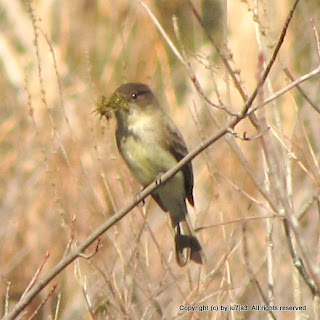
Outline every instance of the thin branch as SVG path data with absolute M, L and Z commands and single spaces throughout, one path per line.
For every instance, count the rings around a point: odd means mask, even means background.
M 55 312 L 54 319 L 52 320 L 58 320 L 59 313 L 61 301 L 61 294 L 62 296 L 61 292 L 58 294 L 57 301 Z
M 316 42 L 317 50 L 319 61 L 320 63 L 320 46 L 319 35 L 313 19 L 311 19 L 312 26 L 314 33 Z
M 268 214 L 270 215 L 256 216 L 252 216 L 241 218 L 236 219 L 229 221 L 222 222 L 207 226 L 199 227 L 195 229 L 196 232 L 204 230 L 211 228 L 237 223 L 245 222 L 255 220 L 268 219 L 273 218 L 284 219 L 285 217 L 284 215 L 276 214 Z
M 294 4 L 288 15 L 281 33 L 276 46 L 274 50 L 270 60 L 265 70 L 262 74 L 261 78 L 253 93 L 246 102 L 245 106 L 243 109 L 242 114 L 246 114 L 249 110 L 261 87 L 262 87 L 266 80 L 277 57 L 284 40 L 290 23 L 293 17 L 296 7 L 298 4 L 300 0 L 295 0 Z
M 9 281 L 1 274 L 0 276 L 3 281 L 6 285 L 6 291 L 4 303 L 4 314 L 7 315 L 9 310 L 9 299 L 10 295 L 9 294 L 10 290 L 11 282 Z
M 50 256 L 50 252 L 48 251 L 47 251 L 43 259 L 43 260 L 40 265 L 36 271 L 36 272 L 25 290 L 20 299 L 21 300 L 23 299 L 29 290 L 30 290 L 37 280 L 45 264 Z
M 287 86 L 281 89 L 271 96 L 263 101 L 261 104 L 258 104 L 253 106 L 248 110 L 248 114 L 251 114 L 261 107 L 266 105 L 275 100 L 290 90 L 303 82 L 304 82 L 317 75 L 320 73 L 320 64 L 319 66 L 310 72 L 300 77 Z
M 49 293 L 42 301 L 36 309 L 28 319 L 29 320 L 33 319 L 37 314 L 39 311 L 45 304 L 53 294 L 57 287 L 57 284 L 54 284 L 50 292 Z
M 79 245 L 65 257 L 61 259 L 59 263 L 55 266 L 41 279 L 36 283 L 14 307 L 8 315 L 3 318 L 5 320 L 13 319 L 23 311 L 40 291 L 67 266 L 80 256 L 93 242 L 120 220 L 130 211 L 157 188 L 160 186 L 159 180 L 154 182 L 147 187 L 130 203 L 116 213 L 108 220 L 93 232 Z M 167 172 L 161 176 L 160 182 L 163 183 L 170 179 L 188 163 L 197 156 L 204 150 L 228 133 L 241 121 L 247 117 L 249 113 L 248 112 L 260 88 L 264 83 L 276 58 L 284 39 L 287 29 L 292 17 L 295 8 L 299 0 L 296 0 L 293 8 L 290 12 L 273 55 L 256 88 L 251 96 L 246 101 L 240 114 L 235 118 L 228 122 L 226 126 L 218 130 L 218 132 L 205 140 L 197 147 L 185 157 L 175 166 Z
M 68 245 L 67 243 L 66 249 L 64 255 L 65 257 L 69 253 L 73 242 L 75 237 L 76 218 L 76 215 L 73 215 L 71 222 L 69 238 Z
M 85 254 L 81 253 L 80 252 L 79 257 L 89 260 L 95 255 L 99 252 L 100 248 L 101 237 L 100 239 L 100 236 L 97 240 L 97 243 L 95 249 L 92 253 L 88 254 Z
M 160 33 L 178 59 L 183 65 L 185 67 L 194 86 L 197 91 L 208 104 L 216 108 L 224 110 L 229 114 L 233 116 L 237 116 L 238 115 L 230 111 L 227 107 L 223 105 L 219 105 L 211 101 L 205 94 L 198 80 L 191 67 L 189 62 L 183 58 L 179 51 L 173 43 L 157 19 L 152 12 L 145 3 L 139 0 L 139 2 L 146 11 L 154 23 Z
M 250 264 L 249 251 L 248 251 L 246 231 L 246 224 L 244 223 L 242 227 L 243 237 L 243 253 L 246 267 L 250 277 L 250 281 L 254 284 L 261 297 L 264 304 L 266 305 L 270 305 L 270 303 L 263 291 L 259 282 L 256 277 L 254 272 Z M 276 318 L 272 310 L 268 310 L 269 315 L 273 318 L 272 319 L 276 320 Z
M 234 137 L 244 141 L 251 141 L 255 140 L 259 138 L 266 133 L 269 129 L 269 127 L 266 127 L 266 129 L 258 134 L 252 137 L 248 137 L 247 134 L 247 132 L 244 132 L 242 136 L 241 136 L 236 132 L 232 130 L 230 130 L 230 135 L 231 133 Z
M 315 283 L 315 281 L 309 277 L 309 275 L 307 272 L 302 259 L 298 256 L 293 244 L 293 241 L 292 236 L 290 230 L 295 231 L 295 229 L 290 226 L 290 222 L 287 219 L 283 220 L 283 221 L 289 248 L 289 251 L 294 265 L 307 285 L 310 289 L 313 295 L 318 296 L 319 296 L 319 283 Z M 298 240 L 300 239 L 295 235 L 296 240 L 301 250 L 301 245 Z M 310 265 L 309 268 L 309 272 L 311 271 Z M 314 277 L 316 280 L 316 277 L 313 273 Z
M 303 97 L 310 105 L 316 112 L 320 113 L 320 109 L 316 105 L 307 95 L 304 90 L 303 90 L 299 84 L 297 84 L 296 87 L 297 89 Z M 288 78 L 290 79 L 290 81 L 294 82 L 295 80 L 293 76 L 288 69 L 289 68 L 284 67 L 283 70 Z
M 183 58 L 179 51 L 175 46 L 157 19 L 147 5 L 143 2 L 139 0 L 138 0 L 142 7 L 145 9 L 155 25 L 171 49 L 178 59 L 186 68 L 187 69 L 189 69 L 189 67 L 187 63 Z
M 224 65 L 232 79 L 234 84 L 236 88 L 239 92 L 244 102 L 245 101 L 247 100 L 247 96 L 242 87 L 239 80 L 237 79 L 236 74 L 237 74 L 232 68 L 228 60 L 224 54 L 221 51 L 213 38 L 211 34 L 207 29 L 199 13 L 190 0 L 188 0 L 188 3 L 194 15 L 199 23 L 206 34 L 207 37 L 217 52 Z

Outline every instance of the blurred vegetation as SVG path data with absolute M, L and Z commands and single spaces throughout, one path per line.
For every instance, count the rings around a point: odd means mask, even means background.
M 32 1 L 7 0 L 0 2 L 0 214 L 1 222 L 0 295 L 1 313 L 5 314 L 7 300 L 10 310 L 20 298 L 48 251 L 50 255 L 40 274 L 45 273 L 62 258 L 75 229 L 72 246 L 80 242 L 112 214 L 130 201 L 140 189 L 119 156 L 114 139 L 115 123 L 102 121 L 92 113 L 101 95 L 109 95 L 121 84 L 131 81 L 148 83 L 181 130 L 190 150 L 226 123 L 229 115 L 206 104 L 194 87 L 187 73 L 138 1 L 124 0 Z M 190 313 L 178 310 L 180 305 L 199 305 L 264 304 L 253 283 L 243 252 L 244 234 L 241 222 L 199 230 L 208 261 L 204 268 L 191 264 L 183 269 L 178 268 L 173 256 L 173 241 L 167 217 L 149 198 L 144 205 L 136 208 L 101 238 L 101 249 L 91 260 L 81 259 L 65 270 L 31 303 L 22 319 L 28 319 L 50 292 L 54 283 L 59 286 L 33 318 L 40 319 L 176 319 L 266 319 L 266 312 L 216 312 Z M 274 152 L 276 167 L 288 171 L 283 175 L 293 184 L 283 190 L 291 202 L 310 264 L 319 268 L 319 154 L 319 115 L 297 90 L 293 89 L 265 108 L 265 117 L 269 127 L 270 145 Z M 243 155 L 259 181 L 266 184 L 266 168 L 260 138 L 245 141 L 235 138 L 233 148 L 228 137 L 216 143 L 194 160 L 196 208 L 191 212 L 197 228 L 252 216 L 263 216 L 274 212 L 249 175 L 239 154 Z M 267 62 L 273 50 L 293 1 L 196 0 L 192 2 L 202 17 L 204 24 L 238 75 L 245 92 L 249 95 L 255 87 L 259 73 L 259 55 Z M 235 112 L 241 110 L 243 103 L 215 50 L 192 13 L 187 1 L 169 0 L 145 0 L 147 4 L 179 50 L 185 54 L 206 95 L 214 102 L 226 105 Z M 271 223 L 274 264 L 271 271 L 274 279 L 273 305 L 307 305 L 304 315 L 314 318 L 312 295 L 301 278 L 296 284 L 295 272 L 280 219 L 254 219 L 245 225 L 250 264 L 267 297 L 268 291 L 267 233 Z M 320 4 L 315 0 L 300 3 L 268 82 L 258 99 L 264 99 L 290 83 L 282 68 L 287 67 L 296 79 L 319 65 L 315 37 L 311 21 L 319 31 Z M 301 85 L 311 100 L 319 106 L 318 76 Z M 254 137 L 260 134 L 247 119 L 234 128 L 240 136 Z M 292 319 L 297 312 L 275 312 L 279 319 Z M 177 38 L 172 17 L 176 19 L 182 39 Z M 276 188 L 271 182 L 270 193 L 276 194 Z

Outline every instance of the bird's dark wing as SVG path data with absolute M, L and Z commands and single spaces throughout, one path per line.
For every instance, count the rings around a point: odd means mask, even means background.
M 165 140 L 168 145 L 167 146 L 174 156 L 178 162 L 188 154 L 188 150 L 185 142 L 181 134 L 178 130 L 174 123 L 169 119 L 169 121 L 165 121 L 165 125 L 166 127 L 164 131 L 167 136 Z M 184 175 L 185 181 L 185 187 L 187 198 L 189 202 L 192 206 L 194 205 L 193 192 L 193 186 L 194 182 L 193 177 L 193 170 L 191 162 L 189 162 L 181 169 Z

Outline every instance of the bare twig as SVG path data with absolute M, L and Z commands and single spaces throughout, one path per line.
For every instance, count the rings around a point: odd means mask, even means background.
M 79 283 L 80 286 L 85 300 L 86 305 L 89 315 L 90 319 L 94 319 L 94 311 L 93 311 L 91 299 L 90 299 L 87 286 L 87 277 L 83 275 L 82 274 L 80 266 L 80 261 L 78 260 L 77 259 L 74 265 L 74 273 L 75 277 Z
M 283 219 L 285 218 L 285 216 L 277 214 L 272 214 L 268 215 L 258 216 L 253 216 L 236 219 L 229 221 L 222 222 L 207 226 L 199 227 L 195 229 L 196 232 L 208 229 L 209 228 L 219 227 L 219 226 L 232 224 L 237 223 L 243 223 L 248 221 L 257 220 L 274 218 Z
M 57 287 L 57 284 L 54 284 L 50 292 L 49 293 L 42 301 L 36 309 L 28 319 L 29 320 L 33 319 L 37 314 L 39 311 L 44 305 L 53 294 Z
M 143 208 L 143 212 L 142 213 L 143 217 L 145 220 L 145 226 L 147 229 L 153 241 L 153 242 L 157 248 L 157 250 L 161 256 L 162 258 L 161 260 L 163 263 L 164 268 L 166 269 L 172 278 L 174 282 L 175 286 L 176 285 L 179 292 L 185 301 L 188 301 L 182 289 L 177 280 L 177 278 L 174 273 L 169 264 L 167 260 L 163 258 L 163 253 L 160 247 L 159 243 L 156 238 L 148 222 L 147 223 L 145 208 Z
M 260 89 L 266 80 L 277 57 L 284 40 L 286 35 L 287 30 L 291 21 L 296 8 L 300 0 L 295 0 L 294 4 L 292 8 L 289 13 L 281 32 L 280 36 L 277 42 L 277 44 L 274 50 L 270 60 L 261 76 L 261 78 L 253 93 L 252 94 L 246 102 L 245 106 L 243 109 L 242 114 L 246 114 L 249 110 Z
M 310 289 L 313 295 L 318 296 L 319 296 L 319 287 L 320 289 L 319 283 L 314 283 L 316 282 L 312 279 L 316 279 L 316 278 L 315 274 L 311 279 L 305 267 L 305 265 L 303 261 L 298 255 L 294 247 L 293 242 L 292 236 L 290 230 L 295 231 L 295 230 L 292 226 L 287 219 L 283 220 L 283 221 L 286 234 L 289 248 L 290 255 L 291 255 L 294 266 L 296 267 L 304 281 Z M 295 238 L 301 250 L 301 245 L 298 240 L 300 239 L 298 238 L 295 233 Z M 309 272 L 311 271 L 310 265 L 309 268 Z M 307 261 L 306 258 L 305 261 Z M 305 254 L 304 257 L 305 259 Z
M 73 215 L 70 228 L 70 232 L 68 244 L 67 243 L 66 249 L 64 255 L 65 256 L 69 254 L 72 244 L 74 240 L 75 235 L 76 219 L 76 215 Z
M 313 19 L 311 19 L 311 22 L 315 37 L 316 41 L 317 50 L 319 61 L 320 64 L 320 46 L 319 35 Z
M 61 301 L 61 292 L 58 294 L 56 307 L 55 312 L 54 319 L 52 320 L 58 320 L 59 313 Z
M 84 251 L 97 239 L 112 226 L 115 224 L 160 185 L 156 182 L 154 182 L 146 188 L 130 203 L 116 213 L 108 220 L 93 232 L 79 245 L 65 257 L 61 259 L 59 263 L 55 266 L 40 280 L 36 283 L 14 307 L 8 315 L 3 318 L 4 320 L 14 319 L 17 315 L 21 313 L 37 294 L 55 277 L 67 266 L 83 254 Z M 247 117 L 249 113 L 249 110 L 259 91 L 259 89 L 264 83 L 276 58 L 284 39 L 287 29 L 292 17 L 295 8 L 299 0 L 296 0 L 293 8 L 290 12 L 272 57 L 253 93 L 246 101 L 240 114 L 235 118 L 230 121 L 222 128 L 217 131 L 218 132 L 205 140 L 184 158 L 174 167 L 164 174 L 161 178 L 162 183 L 165 182 L 176 174 L 184 166 L 198 155 L 204 150 L 228 133 L 241 121 Z M 170 49 L 175 50 L 174 45 Z M 276 206 L 272 207 L 276 212 Z M 178 56 L 181 56 L 178 51 Z
M 237 116 L 237 114 L 229 110 L 226 106 L 220 105 L 217 104 L 211 101 L 205 94 L 198 80 L 191 67 L 189 62 L 183 58 L 179 51 L 173 43 L 157 19 L 152 12 L 145 3 L 139 0 L 139 2 L 143 7 L 146 11 L 165 40 L 171 49 L 178 59 L 184 66 L 185 67 L 194 86 L 197 91 L 208 104 L 216 108 L 224 110 L 229 114 L 233 116 Z
M 6 284 L 6 290 L 4 309 L 4 315 L 7 315 L 9 310 L 9 294 L 10 290 L 11 282 L 6 279 L 2 274 L 1 277 L 2 281 Z
M 233 130 L 230 130 L 230 135 L 231 133 L 234 137 L 244 141 L 251 141 L 255 140 L 259 138 L 266 132 L 270 129 L 269 128 L 268 126 L 265 130 L 256 135 L 252 137 L 248 137 L 247 134 L 247 132 L 244 132 L 242 136 L 238 134 L 238 133 Z
M 29 290 L 30 290 L 37 280 L 45 264 L 50 256 L 50 252 L 48 251 L 47 251 L 43 259 L 43 260 L 40 265 L 36 271 L 35 275 L 34 275 L 29 284 L 22 295 L 20 299 L 21 300 L 23 299 Z
M 256 277 L 250 263 L 249 253 L 247 245 L 246 227 L 246 223 L 243 223 L 242 227 L 243 237 L 243 253 L 246 267 L 248 272 L 250 276 L 250 280 L 255 286 L 262 299 L 263 303 L 266 305 L 270 305 L 270 303 L 267 298 L 262 289 L 259 282 Z M 272 319 L 276 320 L 276 318 L 272 310 L 268 310 L 269 315 L 273 318 Z
M 100 243 L 101 241 L 100 236 L 97 240 L 97 243 L 94 251 L 90 254 L 86 254 L 80 253 L 79 256 L 80 257 L 88 260 L 92 258 L 93 256 L 97 254 L 100 248 Z
M 320 64 L 319 66 L 310 72 L 300 77 L 287 86 L 281 89 L 271 96 L 263 101 L 261 104 L 254 105 L 249 109 L 248 114 L 250 114 L 254 112 L 261 107 L 268 104 L 273 101 L 275 100 L 290 90 L 303 82 L 304 82 L 317 75 L 320 73 Z
M 207 29 L 199 13 L 190 0 L 188 0 L 189 5 L 194 15 L 201 26 L 205 32 L 207 37 L 217 52 L 224 65 L 232 79 L 234 84 L 236 88 L 239 92 L 244 102 L 245 101 L 247 100 L 247 96 L 242 87 L 240 82 L 237 78 L 237 74 L 232 68 L 227 58 L 222 52 L 219 48 L 212 36 L 211 34 Z
M 313 306 L 315 318 L 315 320 L 319 320 L 320 318 L 320 297 L 318 296 L 316 296 L 314 297 Z
M 297 219 L 300 221 L 302 220 L 309 211 L 309 210 L 313 205 L 313 204 L 318 202 L 318 198 L 320 193 L 320 190 L 316 190 L 318 191 L 310 197 L 310 198 L 304 205 L 300 211 L 297 215 Z M 320 250 L 320 245 L 319 248 Z
M 296 86 L 295 86 L 300 93 L 303 97 L 311 106 L 316 112 L 320 113 L 320 110 L 318 106 L 312 101 L 301 87 L 298 83 Z M 293 76 L 288 69 L 289 68 L 284 67 L 283 69 L 287 77 L 293 82 L 295 81 L 294 77 Z

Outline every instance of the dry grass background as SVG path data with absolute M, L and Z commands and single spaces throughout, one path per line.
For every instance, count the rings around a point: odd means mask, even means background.
M 136 1 L 125 0 L 31 1 L 5 0 L 0 3 L 0 149 L 1 155 L 0 178 L 1 251 L 0 260 L 0 302 L 2 315 L 14 306 L 39 267 L 43 265 L 40 277 L 62 258 L 75 230 L 72 246 L 80 242 L 105 220 L 131 200 L 140 189 L 117 152 L 114 136 L 115 123 L 102 121 L 92 113 L 101 94 L 109 95 L 123 82 L 138 81 L 148 83 L 181 130 L 190 150 L 228 121 L 227 114 L 206 104 L 193 87 L 186 71 L 166 44 L 143 7 Z M 258 132 L 247 119 L 234 129 L 241 136 L 253 137 L 263 133 L 268 146 L 264 149 L 261 138 L 245 141 L 231 136 L 221 139 L 194 160 L 196 208 L 190 210 L 197 227 L 218 225 L 199 231 L 208 261 L 204 268 L 191 264 L 182 269 L 177 266 L 173 254 L 173 242 L 166 215 L 148 198 L 144 206 L 137 207 L 101 238 L 101 247 L 91 260 L 80 259 L 63 271 L 28 307 L 22 318 L 29 319 L 45 298 L 49 300 L 33 315 L 34 319 L 264 319 L 271 315 L 263 311 L 193 312 L 180 311 L 179 305 L 265 305 L 252 279 L 258 281 L 265 296 L 275 305 L 306 305 L 307 311 L 275 311 L 276 319 L 316 319 L 319 304 L 293 266 L 281 218 L 267 219 L 262 217 L 274 213 L 279 214 L 281 207 L 275 212 L 248 174 L 248 165 L 258 181 L 269 189 L 270 198 L 275 197 L 280 190 L 292 206 L 299 238 L 306 253 L 306 258 L 319 277 L 320 243 L 319 226 L 319 115 L 297 90 L 293 89 L 257 113 L 259 117 L 265 118 L 270 130 Z M 259 73 L 259 51 L 268 61 L 293 1 L 198 0 L 193 2 L 201 14 L 205 24 L 240 77 L 245 93 L 250 94 L 256 85 Z M 238 112 L 244 104 L 214 50 L 185 1 L 150 0 L 145 2 L 181 51 L 182 44 L 194 71 L 205 92 L 212 101 L 221 102 Z M 263 91 L 258 98 L 262 100 L 290 83 L 282 68 L 287 67 L 297 78 L 319 65 L 315 38 L 310 19 L 320 28 L 320 5 L 314 0 L 300 2 L 278 58 Z M 319 105 L 319 77 L 314 77 L 302 85 L 309 98 Z M 268 149 L 277 174 L 268 181 L 268 170 L 262 154 Z M 181 35 L 180 45 L 172 23 L 173 14 L 177 19 Z M 244 223 L 240 221 L 225 225 L 218 224 L 244 218 L 250 216 L 261 217 Z M 47 251 L 51 254 L 48 260 L 42 263 Z M 54 283 L 58 287 L 50 294 Z

